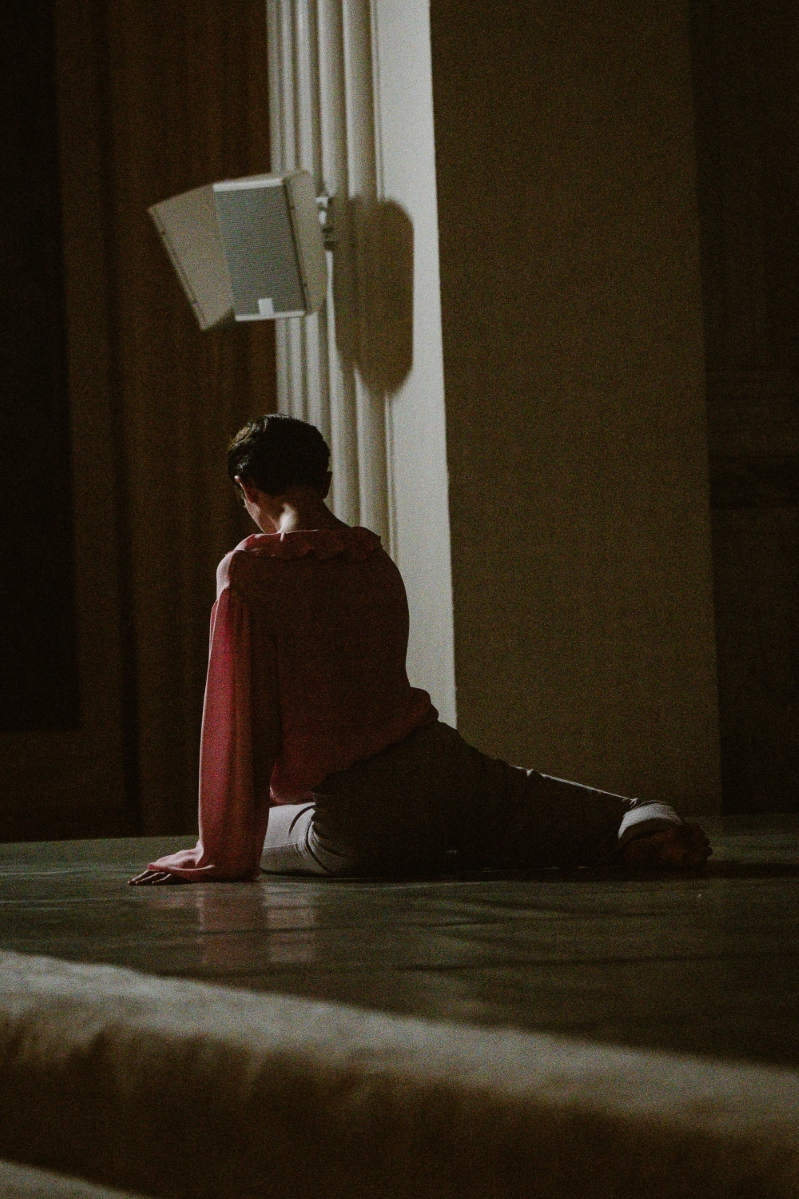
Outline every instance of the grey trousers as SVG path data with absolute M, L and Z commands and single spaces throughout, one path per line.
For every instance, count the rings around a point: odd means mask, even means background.
M 272 808 L 261 865 L 267 872 L 381 876 L 439 872 L 446 864 L 459 868 L 523 868 L 589 865 L 624 841 L 681 822 L 669 805 L 632 799 L 555 778 L 491 758 L 469 745 L 455 729 L 439 721 L 419 728 L 407 738 L 327 779 L 315 789 L 313 802 Z

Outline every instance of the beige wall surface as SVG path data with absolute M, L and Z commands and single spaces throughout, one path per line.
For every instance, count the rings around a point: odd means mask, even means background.
M 699 256 L 687 11 L 677 0 L 500 1 L 489 9 L 473 0 L 434 0 L 431 10 L 459 728 L 479 747 L 528 766 L 626 793 L 672 799 L 684 811 L 713 811 L 719 800 L 717 711 L 711 577 Z
M 708 379 L 708 413 L 724 809 L 732 812 L 799 811 L 799 277 L 799 90 L 796 85 L 799 33 L 796 7 L 767 0 L 695 0 L 693 11 L 697 146 Z

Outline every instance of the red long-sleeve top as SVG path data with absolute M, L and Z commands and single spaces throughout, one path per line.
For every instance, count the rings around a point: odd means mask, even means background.
M 190 881 L 248 879 L 257 876 L 270 803 L 299 802 L 327 776 L 380 751 L 438 716 L 426 692 L 409 686 L 405 664 L 408 636 L 408 604 L 399 572 L 370 530 L 354 528 L 250 536 L 221 561 L 217 574 L 217 600 L 212 612 L 209 663 L 204 705 L 200 762 L 199 839 L 196 847 L 158 859 L 149 868 L 170 871 Z

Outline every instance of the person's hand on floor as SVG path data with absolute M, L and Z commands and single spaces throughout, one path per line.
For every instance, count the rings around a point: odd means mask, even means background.
M 179 876 L 167 871 L 163 871 L 146 869 L 136 876 L 128 880 L 128 885 L 135 886 L 148 886 L 171 885 L 182 884 L 188 881 Z
M 699 825 L 689 822 L 630 840 L 612 855 L 614 863 L 635 870 L 650 870 L 692 871 L 701 869 L 713 852 L 706 835 Z

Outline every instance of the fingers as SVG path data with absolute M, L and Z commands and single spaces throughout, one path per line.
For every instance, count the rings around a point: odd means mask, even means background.
M 145 885 L 148 881 L 156 872 L 150 870 L 146 870 L 128 880 L 128 885 L 134 886 Z
M 178 876 L 171 873 L 172 872 L 147 869 L 136 876 L 127 881 L 129 886 L 148 886 L 171 885 L 181 884 L 187 881 Z

